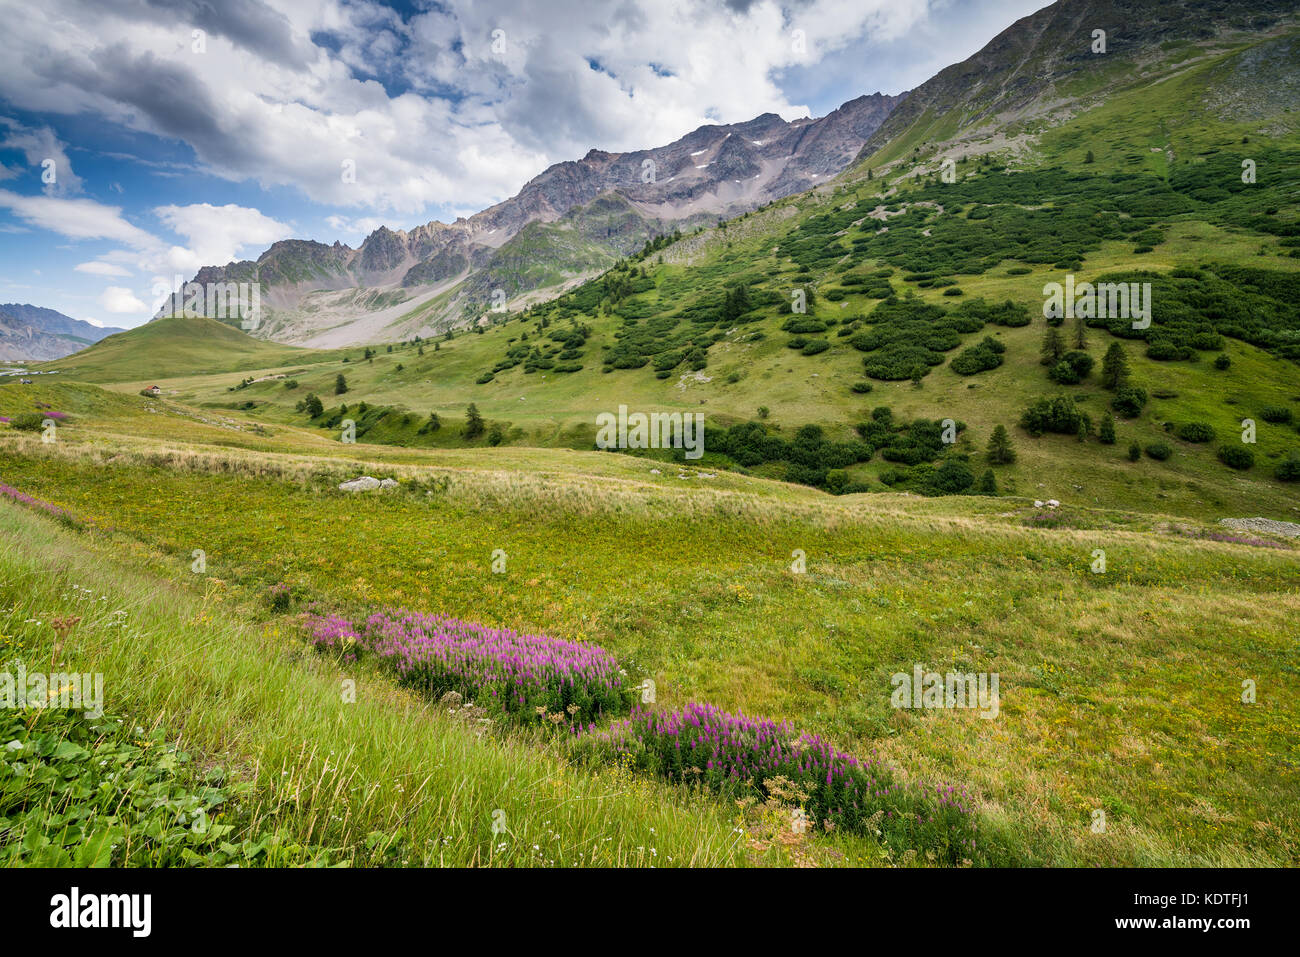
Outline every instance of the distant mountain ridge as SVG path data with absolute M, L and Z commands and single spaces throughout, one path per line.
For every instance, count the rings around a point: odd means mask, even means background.
M 265 319 L 256 335 L 278 341 L 328 347 L 426 333 L 471 318 L 482 311 L 498 288 L 508 299 L 590 275 L 660 234 L 715 222 L 810 188 L 841 172 L 903 97 L 877 93 L 852 99 L 825 117 L 787 122 L 771 112 L 739 124 L 704 126 L 663 147 L 620 153 L 592 149 L 580 160 L 556 163 L 527 183 L 516 196 L 453 224 L 433 222 L 408 231 L 379 227 L 357 247 L 292 239 L 275 243 L 257 259 L 201 268 L 192 281 L 201 283 L 260 282 Z M 158 314 L 170 315 L 183 310 L 184 296 L 176 295 Z
M 54 310 L 27 304 L 0 304 L 0 360 L 21 360 L 40 361 L 56 359 L 75 353 L 111 335 L 125 330 L 113 327 L 100 327 L 84 321 L 71 318 Z

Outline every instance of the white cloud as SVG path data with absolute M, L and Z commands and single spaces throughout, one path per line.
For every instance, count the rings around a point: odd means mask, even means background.
M 112 263 L 97 260 L 82 263 L 73 268 L 77 271 L 94 275 L 114 277 L 122 277 L 130 275 L 130 270 Z
M 52 231 L 71 239 L 105 239 L 117 241 L 136 249 L 146 249 L 156 243 L 153 236 L 123 219 L 121 207 L 108 206 L 86 198 L 71 199 L 43 195 L 31 196 L 0 189 L 0 208 L 7 208 L 17 217 L 31 225 Z
M 388 7 L 364 0 L 252 0 L 219 6 L 188 0 L 165 6 L 48 0 L 8 23 L 10 56 L 0 63 L 0 96 L 27 110 L 67 114 L 92 113 L 123 126 L 186 142 L 206 169 L 227 179 L 298 188 L 315 202 L 390 214 L 412 214 L 432 204 L 482 208 L 511 194 L 550 163 L 579 156 L 592 147 L 623 151 L 666 143 L 705 123 L 742 121 L 767 111 L 790 115 L 802 105 L 787 101 L 778 82 L 783 71 L 815 66 L 819 58 L 869 37 L 895 37 L 925 15 L 929 0 L 809 0 L 784 8 L 772 0 L 622 0 L 597 7 L 586 0 L 495 0 L 450 0 L 404 19 Z M 193 53 L 189 34 L 196 23 L 208 31 L 206 53 Z M 355 161 L 356 182 L 345 181 L 341 167 Z M 493 48 L 494 30 L 503 30 L 504 47 Z
M 184 206 L 166 206 L 155 209 L 157 217 L 175 232 L 189 240 L 189 247 L 173 246 L 166 255 L 166 265 L 172 270 L 191 273 L 204 265 L 224 265 L 239 258 L 241 251 L 251 248 L 259 252 L 272 242 L 293 236 L 292 227 L 263 215 L 259 210 L 230 204 L 220 207 L 203 203 Z
M 380 226 L 391 225 L 384 217 L 366 217 L 354 218 L 338 215 L 332 215 L 325 218 L 325 223 L 342 238 L 351 239 L 363 239 Z
M 111 286 L 106 288 L 97 300 L 100 306 L 108 312 L 118 314 L 134 313 L 139 314 L 147 311 L 149 307 L 142 301 L 136 297 L 132 291 L 124 287 Z

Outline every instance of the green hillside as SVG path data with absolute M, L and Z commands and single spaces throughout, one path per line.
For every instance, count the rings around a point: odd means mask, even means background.
M 1279 48 L 1296 37 L 1271 35 L 1193 50 L 1037 135 L 1031 151 L 1007 150 L 962 158 L 945 178 L 939 145 L 906 168 L 869 176 L 874 158 L 825 187 L 671 243 L 658 243 L 559 299 L 438 340 L 342 352 L 282 382 L 243 383 L 232 375 L 183 376 L 166 381 L 183 402 L 240 410 L 261 422 L 317 429 L 336 438 L 343 419 L 357 421 L 359 442 L 441 448 L 498 444 L 592 448 L 598 413 L 628 409 L 703 412 L 708 435 L 702 467 L 735 469 L 839 492 L 972 490 L 988 471 L 1000 492 L 1210 517 L 1258 514 L 1296 518 L 1293 458 L 1300 456 L 1300 218 L 1292 198 L 1300 168 L 1300 140 L 1280 99 L 1225 118 L 1205 105 L 1230 92 L 1245 63 L 1271 69 Z M 1151 284 L 1150 328 L 1133 329 L 1130 319 L 1097 317 L 1050 326 L 1043 316 L 1045 285 L 1075 280 Z M 1017 459 L 996 463 L 986 448 L 996 427 L 1008 429 Z M 1060 398 L 1067 403 L 1051 425 L 1021 424 L 1031 407 Z M 467 441 L 460 426 L 471 401 L 495 428 Z M 1124 355 L 1127 392 L 1103 373 L 1112 347 Z M 1065 353 L 1075 353 L 1083 376 L 1056 369 Z M 300 406 L 311 393 L 321 398 L 323 414 L 309 417 Z M 960 427 L 955 444 L 938 441 L 945 418 Z M 1041 361 L 1048 335 L 1060 336 L 1052 363 Z M 1166 130 L 1164 112 L 1182 110 L 1183 120 Z M 1243 182 L 1244 161 L 1253 162 L 1254 182 Z M 334 391 L 342 373 L 349 392 Z
M 91 347 L 66 358 L 44 364 L 40 368 L 87 382 L 114 382 L 143 380 L 158 376 L 201 375 L 219 371 L 240 371 L 284 363 L 314 363 L 326 358 L 328 354 L 254 339 L 242 331 L 216 320 L 199 317 L 176 316 L 158 319 L 131 330 L 108 337 Z

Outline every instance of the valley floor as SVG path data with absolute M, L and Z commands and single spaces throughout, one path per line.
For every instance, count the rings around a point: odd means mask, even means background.
M 254 789 L 228 816 L 249 834 L 279 832 L 301 857 L 401 864 L 570 864 L 909 863 L 869 837 L 831 833 L 789 843 L 754 814 L 617 769 L 581 767 L 527 728 L 481 736 L 377 673 L 319 656 L 306 647 L 298 615 L 308 607 L 353 616 L 400 606 L 591 643 L 612 651 L 632 680 L 653 679 L 661 708 L 703 700 L 729 711 L 787 720 L 859 756 L 878 752 L 906 779 L 968 788 L 979 816 L 979 863 L 1037 865 L 1296 865 L 1300 705 L 1294 693 L 1300 584 L 1293 542 L 1155 515 L 1067 506 L 1048 515 L 1023 498 L 842 496 L 735 475 L 651 477 L 652 462 L 605 454 L 504 448 L 447 452 L 356 446 L 326 454 L 220 448 L 202 425 L 151 438 L 109 410 L 63 430 L 57 443 L 5 434 L 0 481 L 37 504 L 0 503 L 0 658 L 59 661 L 61 670 L 105 674 L 105 710 L 163 728 L 211 765 L 237 769 Z M 893 708 L 891 676 L 923 669 L 998 675 L 1000 711 Z M 350 496 L 336 485 L 361 473 L 398 479 L 398 489 Z M 492 828 L 494 810 L 505 811 L 515 836 L 503 850 Z M 62 643 L 49 624 L 62 614 L 82 619 Z M 357 680 L 356 704 L 340 703 L 340 680 Z M 283 608 L 267 600 L 286 585 L 293 599 Z

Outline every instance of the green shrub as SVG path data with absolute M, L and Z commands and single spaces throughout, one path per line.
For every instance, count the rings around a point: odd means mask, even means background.
M 1228 445 L 1219 447 L 1218 456 L 1223 463 L 1236 470 L 1248 470 L 1254 466 L 1254 454 L 1243 445 Z
M 805 316 L 793 316 L 782 325 L 782 330 L 794 334 L 803 334 L 824 332 L 827 328 L 826 323 L 814 318 Z
M 1159 461 L 1165 461 L 1171 457 L 1173 450 L 1167 443 L 1161 442 L 1155 442 L 1149 444 L 1145 447 L 1145 451 L 1148 456 Z
M 1292 422 L 1293 418 L 1293 414 L 1291 409 L 1283 406 L 1266 406 L 1260 409 L 1259 417 L 1266 422 L 1277 424 L 1288 424 Z
M 1052 398 L 1041 398 L 1022 414 L 1019 425 L 1033 436 L 1040 436 L 1047 432 L 1076 435 L 1082 423 L 1088 419 L 1085 413 L 1081 412 L 1073 401 L 1063 395 Z
M 939 495 L 961 494 L 971 488 L 975 483 L 975 477 L 968 465 L 958 459 L 947 459 L 931 474 L 925 488 L 926 494 Z
M 10 423 L 11 427 L 24 431 L 41 431 L 45 417 L 40 412 L 29 412 L 20 413 L 13 417 Z
M 1141 446 L 1136 441 L 1130 444 L 1128 452 L 1128 457 L 1131 462 L 1136 462 L 1141 458 L 1142 452 Z
M 1289 458 L 1278 465 L 1274 473 L 1275 477 L 1280 481 L 1289 482 L 1300 481 L 1300 457 L 1293 453 Z
M 859 394 L 866 394 L 871 392 L 873 388 L 872 384 L 864 380 L 859 380 L 852 385 L 851 388 L 852 392 Z
M 814 339 L 808 341 L 802 350 L 802 354 L 806 356 L 815 355 L 828 350 L 830 347 L 830 342 L 825 339 Z
M 979 344 L 964 350 L 950 361 L 949 366 L 954 372 L 963 375 L 971 375 L 998 367 L 1002 364 L 1005 345 L 992 337 L 985 337 Z
M 1094 364 L 1094 360 L 1087 353 L 1077 350 L 1065 352 L 1059 362 L 1054 365 L 1049 373 L 1051 379 L 1061 384 L 1077 384 L 1087 377 Z
M 1133 418 L 1139 415 L 1148 401 L 1148 395 L 1144 389 L 1134 386 L 1123 386 L 1117 390 L 1110 404 L 1115 412 L 1126 418 Z
M 1050 369 L 1048 374 L 1050 379 L 1054 382 L 1065 385 L 1077 384 L 1081 381 L 1077 372 L 1071 364 L 1063 359 Z
M 1216 436 L 1214 429 L 1207 423 L 1193 422 L 1179 425 L 1175 434 L 1182 440 L 1195 443 L 1204 443 L 1213 441 Z

